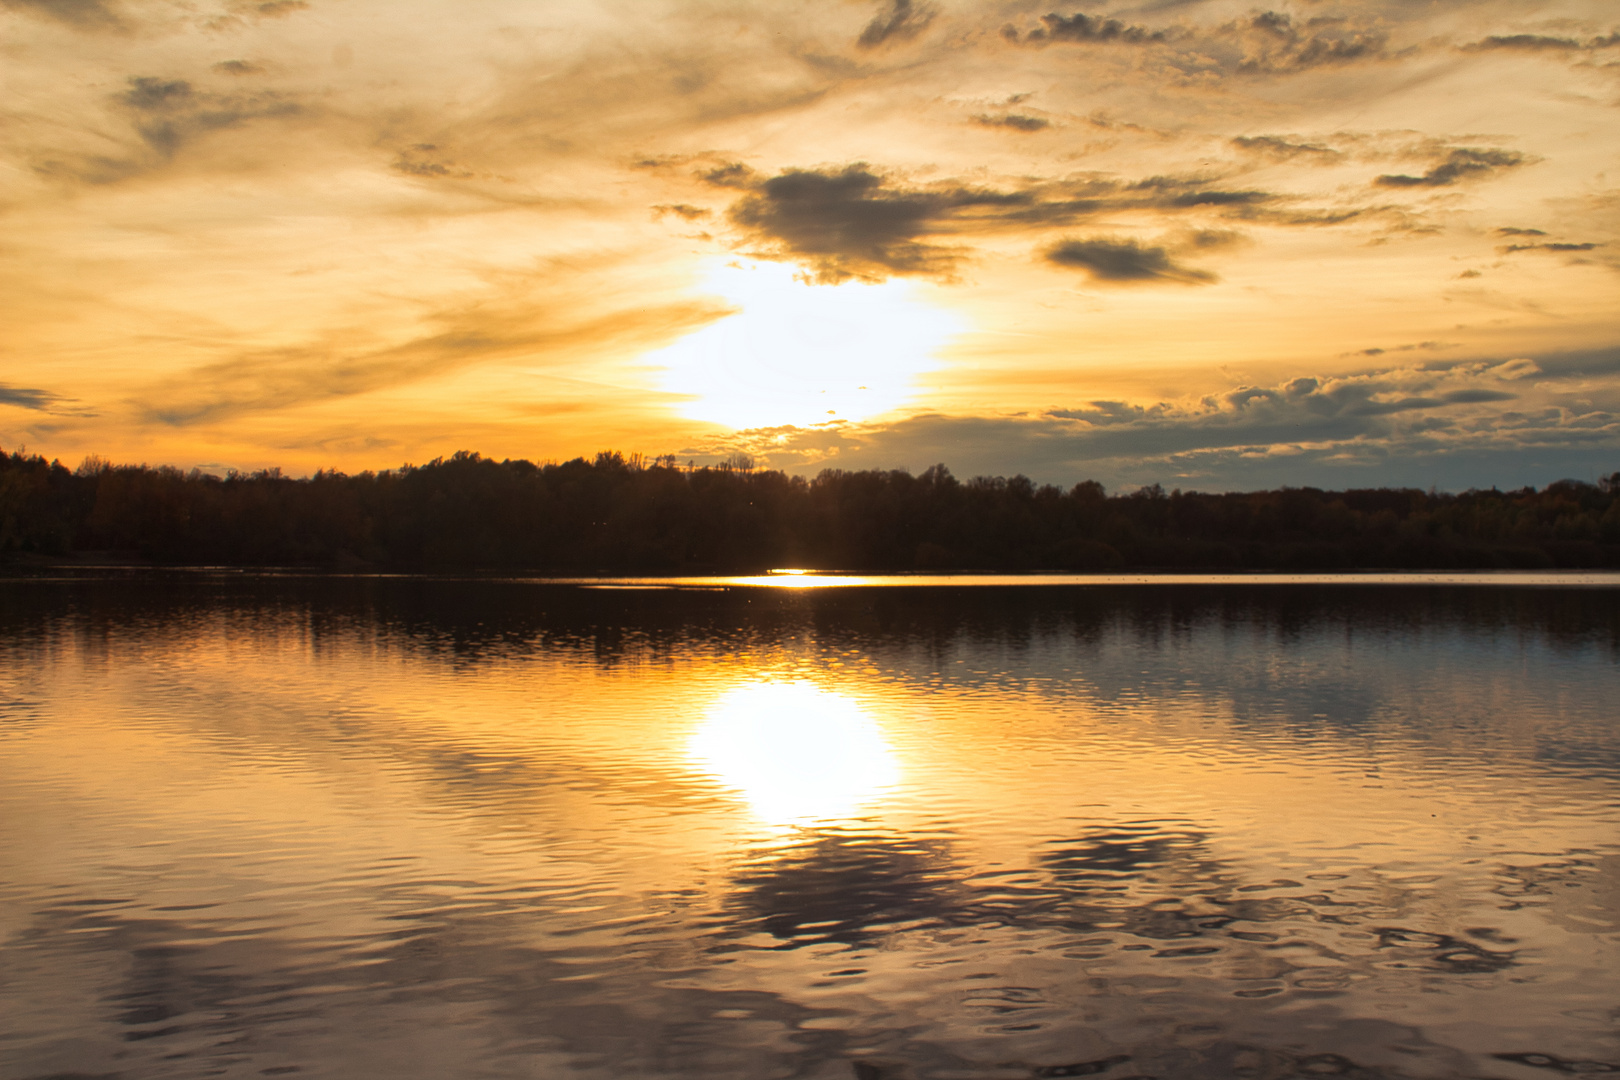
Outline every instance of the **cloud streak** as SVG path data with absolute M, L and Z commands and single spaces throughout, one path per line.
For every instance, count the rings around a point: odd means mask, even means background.
M 506 363 L 563 373 L 606 351 L 645 352 L 728 313 L 709 300 L 685 300 L 591 313 L 591 304 L 540 300 L 537 293 L 548 284 L 555 289 L 560 282 L 549 279 L 519 282 L 502 297 L 440 311 L 426 320 L 426 330 L 397 343 L 370 348 L 346 347 L 339 343 L 346 334 L 293 347 L 244 351 L 147 388 L 133 404 L 147 421 L 177 428 L 211 424 L 246 415 L 278 411 L 399 388 L 484 365 Z
M 1112 283 L 1170 282 L 1180 284 L 1207 284 L 1218 280 L 1214 274 L 1184 266 L 1174 261 L 1166 247 L 1143 245 L 1133 240 L 1114 237 L 1095 237 L 1065 240 L 1047 249 L 1044 254 L 1046 260 L 1057 265 L 1081 269 L 1097 282 Z
M 18 387 L 0 383 L 0 405 L 7 405 L 32 410 L 44 411 L 59 401 L 64 400 L 60 396 L 45 390 L 32 388 Z
M 909 0 L 891 0 L 886 8 L 873 18 L 857 40 L 857 46 L 864 50 L 871 50 L 909 40 L 921 34 L 934 19 L 935 11 L 930 5 Z
M 1446 469 L 1463 478 L 1478 460 L 1567 463 L 1588 460 L 1599 447 L 1620 455 L 1620 392 L 1577 408 L 1550 403 L 1560 387 L 1620 367 L 1620 352 L 1547 360 L 1547 369 L 1528 359 L 1473 362 L 1433 368 L 1393 368 L 1359 375 L 1302 377 L 1267 386 L 1244 386 L 1196 400 L 1142 405 L 1110 399 L 1018 416 L 969 416 L 923 413 L 885 424 L 845 424 L 745 433 L 723 446 L 768 455 L 771 465 L 809 473 L 826 466 L 856 468 L 875 463 L 948 461 L 957 472 L 1009 473 L 1017 468 L 1046 480 L 1070 482 L 1092 476 L 1111 484 L 1163 482 L 1207 489 L 1247 479 L 1257 487 L 1276 475 L 1292 482 L 1385 484 Z
M 123 21 L 113 7 L 99 0 L 0 0 L 0 5 L 8 9 L 40 16 L 82 29 L 116 29 L 123 27 Z
M 1529 160 L 1524 154 L 1496 148 L 1456 147 L 1447 149 L 1442 160 L 1421 175 L 1397 174 L 1380 175 L 1374 182 L 1379 186 L 1393 188 L 1441 187 L 1454 185 L 1464 181 L 1483 180 L 1501 172 L 1527 164 Z
M 851 279 L 877 280 L 896 275 L 951 279 L 973 252 L 963 241 L 973 236 L 1012 235 L 1061 228 L 1124 212 L 1168 216 L 1200 215 L 1281 226 L 1339 225 L 1370 212 L 1369 207 L 1329 210 L 1288 207 L 1288 197 L 1264 190 L 1223 186 L 1219 178 L 1200 175 L 1160 175 L 1133 181 L 1097 176 L 1066 180 L 1025 180 L 1016 186 L 972 186 L 956 180 L 909 186 L 861 162 L 835 168 L 791 169 L 765 179 L 741 163 L 723 163 L 698 170 L 707 185 L 748 192 L 731 205 L 726 217 L 748 242 L 747 253 L 756 257 L 799 262 L 816 281 L 830 283 Z M 1041 255 L 1046 261 L 1086 269 L 1100 280 L 1177 280 L 1190 283 L 1213 281 L 1213 275 L 1175 265 L 1164 251 L 1137 246 L 1134 241 L 1078 240 L 1058 254 L 1049 246 Z

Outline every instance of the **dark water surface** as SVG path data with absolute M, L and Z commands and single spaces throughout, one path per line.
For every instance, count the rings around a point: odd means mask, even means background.
M 522 583 L 182 576 L 0 583 L 0 1077 L 498 1077 L 909 1078 L 1456 1077 L 1529 1080 L 1620 1072 L 1620 592 L 1612 588 L 1219 585 L 643 590 Z

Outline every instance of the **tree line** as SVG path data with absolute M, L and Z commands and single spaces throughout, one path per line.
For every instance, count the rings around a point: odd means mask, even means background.
M 170 565 L 292 566 L 413 571 L 517 570 L 567 574 L 745 572 L 785 566 L 860 571 L 997 570 L 1468 568 L 1620 568 L 1620 471 L 1595 484 L 1565 479 L 1541 488 L 1444 493 L 1389 488 L 1336 491 L 1298 488 L 1240 493 L 1165 492 L 1158 484 L 1114 496 L 1089 479 L 1064 490 L 1019 476 L 958 479 L 942 464 L 915 475 L 902 470 L 825 470 L 812 479 L 752 468 L 746 457 L 701 469 L 611 452 L 555 463 L 488 459 L 470 451 L 395 470 L 290 478 L 275 469 L 221 476 L 163 466 L 114 465 L 92 458 L 73 470 L 39 456 L 0 450 L 0 559 L 15 563 L 94 559 Z

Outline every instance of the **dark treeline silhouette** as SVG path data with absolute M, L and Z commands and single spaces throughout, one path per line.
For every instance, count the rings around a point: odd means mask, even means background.
M 115 466 L 90 458 L 75 471 L 37 455 L 0 452 L 0 559 L 30 562 L 77 558 L 175 565 L 310 566 L 404 570 L 525 570 L 568 573 L 745 571 L 788 566 L 851 570 L 1008 570 L 1620 567 L 1620 472 L 1595 485 L 1566 479 L 1538 489 L 1450 494 L 1407 489 L 1325 491 L 1309 488 L 1218 494 L 1162 490 L 1158 485 L 1111 497 L 1093 480 L 1065 490 L 1017 476 L 957 479 L 941 464 L 922 472 L 826 470 L 812 480 L 750 467 L 745 458 L 723 466 L 692 469 L 610 453 L 553 464 L 491 460 L 471 452 L 391 471 L 289 478 L 276 469 L 221 477 L 167 467 Z

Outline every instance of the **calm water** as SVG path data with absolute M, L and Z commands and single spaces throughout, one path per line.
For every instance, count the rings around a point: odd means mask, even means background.
M 0 1077 L 501 1077 L 906 1078 L 1457 1077 L 1529 1080 L 1620 1071 L 1620 591 L 1610 587 L 1216 584 L 644 589 L 491 582 L 193 577 L 0 583 Z

